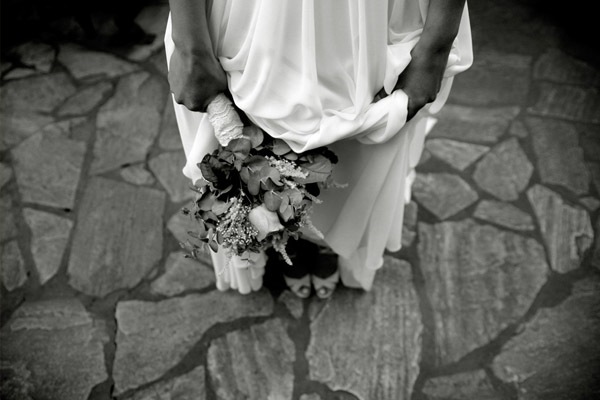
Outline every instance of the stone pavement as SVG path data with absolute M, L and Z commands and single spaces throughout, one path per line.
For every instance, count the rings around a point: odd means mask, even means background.
M 427 142 L 414 187 L 414 201 L 408 204 L 402 251 L 388 255 L 371 293 L 340 288 L 330 301 L 298 300 L 287 291 L 267 290 L 248 296 L 216 291 L 211 267 L 182 258 L 177 241 L 185 237 L 185 219 L 179 211 L 191 198 L 180 170 L 184 160 L 169 99 L 161 37 L 168 8 L 160 2 L 145 8 L 137 20 L 148 31 L 159 35 L 153 43 L 121 49 L 54 41 L 30 42 L 14 49 L 2 63 L 0 168 L 2 341 L 0 392 L 2 399 L 283 399 L 306 400 L 329 399 L 589 399 L 600 394 L 597 375 L 600 365 L 600 198 L 600 71 L 593 51 L 561 26 L 517 0 L 495 4 L 475 0 L 470 3 L 476 59 L 472 69 L 456 79 L 455 90 Z

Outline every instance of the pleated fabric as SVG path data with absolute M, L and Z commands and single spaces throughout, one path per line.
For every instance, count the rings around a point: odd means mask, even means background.
M 467 69 L 473 63 L 468 12 L 465 6 L 459 31 L 449 57 L 441 89 L 435 102 L 427 106 L 410 121 L 406 122 L 408 98 L 402 90 L 392 91 L 398 76 L 411 61 L 410 52 L 419 39 L 428 9 L 429 0 L 218 0 L 208 3 L 209 26 L 215 53 L 227 74 L 229 87 L 236 105 L 244 111 L 252 121 L 272 136 L 286 141 L 294 151 L 301 152 L 321 146 L 329 146 L 341 159 L 334 172 L 335 181 L 349 184 L 346 189 L 332 189 L 322 193 L 323 204 L 314 206 L 313 222 L 325 235 L 325 242 L 339 255 L 342 281 L 348 286 L 370 289 L 376 270 L 382 266 L 384 249 L 400 250 L 404 204 L 410 200 L 410 188 L 425 137 L 435 120 L 434 116 L 447 100 L 453 76 Z M 183 173 L 193 181 L 202 177 L 196 163 L 218 146 L 206 114 L 188 111 L 185 107 L 175 104 L 175 111 L 187 160 Z M 169 19 L 165 40 L 168 59 L 174 50 Z M 375 102 L 374 97 L 383 87 L 390 96 Z

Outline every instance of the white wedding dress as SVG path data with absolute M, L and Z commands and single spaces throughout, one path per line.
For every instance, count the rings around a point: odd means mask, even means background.
M 407 95 L 399 90 L 374 103 L 374 96 L 383 86 L 390 94 L 399 75 L 410 61 L 410 52 L 419 39 L 428 7 L 428 0 L 217 0 L 209 3 L 208 12 L 210 30 L 215 52 L 227 74 L 229 87 L 235 102 L 254 122 L 272 136 L 284 139 L 297 153 L 320 146 L 328 146 L 340 157 L 334 173 L 335 181 L 350 185 L 344 189 L 331 189 L 322 193 L 323 204 L 315 205 L 312 220 L 325 236 L 325 242 L 338 254 L 341 277 L 345 285 L 370 290 L 377 269 L 382 266 L 384 250 L 400 250 L 404 206 L 410 199 L 410 188 L 425 137 L 435 120 L 432 116 L 442 107 L 448 96 L 454 75 L 467 69 L 472 63 L 471 35 L 467 10 L 465 6 L 458 35 L 451 51 L 441 89 L 435 102 L 429 105 L 407 123 Z M 175 110 L 187 161 L 183 173 L 193 181 L 202 177 L 196 164 L 217 146 L 212 129 L 205 114 L 190 111 L 175 103 Z M 259 288 L 264 259 L 258 258 L 253 269 L 235 268 L 218 276 L 218 288 L 234 287 L 244 293 Z M 169 19 L 165 41 L 168 59 L 174 50 Z M 226 259 L 221 253 L 212 255 L 216 270 L 225 270 Z

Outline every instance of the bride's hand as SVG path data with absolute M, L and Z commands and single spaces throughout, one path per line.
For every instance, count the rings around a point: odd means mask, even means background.
M 176 102 L 183 105 L 192 111 L 197 111 L 206 112 L 206 109 L 211 100 L 218 94 L 227 91 L 227 77 L 220 64 L 213 54 L 208 52 L 202 53 L 195 53 L 183 51 L 176 46 L 170 60 L 170 65 L 168 77 L 170 87 Z
M 435 100 L 440 89 L 443 76 L 446 68 L 449 52 L 445 50 L 437 51 L 428 50 L 423 48 L 417 44 L 411 53 L 412 59 L 406 68 L 400 75 L 394 90 L 401 89 L 408 95 L 408 111 L 407 120 L 411 120 L 421 108 Z

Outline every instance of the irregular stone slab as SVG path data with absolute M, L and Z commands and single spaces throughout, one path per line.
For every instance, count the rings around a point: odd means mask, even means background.
M 2 360 L 0 360 L 0 375 L 2 378 L 2 383 L 0 386 L 0 394 L 6 399 L 31 400 L 33 399 L 28 395 L 34 391 L 34 385 L 30 382 L 31 376 L 31 372 L 26 368 L 26 363 L 19 361 L 12 363 Z
M 458 170 L 462 171 L 470 165 L 489 150 L 490 147 L 459 142 L 454 140 L 446 139 L 431 139 L 426 142 L 425 146 L 429 152 Z
M 579 132 L 580 140 L 580 145 L 583 149 L 585 155 L 588 159 L 596 161 L 600 161 L 600 138 L 599 131 L 597 126 L 590 127 L 585 127 L 585 130 Z
M 86 150 L 85 143 L 71 140 L 58 133 L 44 134 L 40 132 L 30 137 L 12 150 L 13 164 L 18 185 L 23 201 L 30 202 L 60 208 L 73 208 L 78 184 Z
M 540 92 L 536 104 L 528 109 L 529 113 L 536 115 L 560 118 L 577 122 L 600 123 L 600 92 L 598 88 L 590 87 L 585 88 L 577 86 L 571 86 L 547 83 L 540 83 Z
M 128 301 L 118 303 L 116 313 L 118 328 L 116 340 L 116 352 L 113 371 L 116 395 L 159 378 L 177 364 L 202 337 L 206 331 L 216 324 L 235 320 L 244 317 L 266 316 L 272 314 L 273 300 L 265 290 L 244 297 L 238 294 L 215 291 L 204 294 L 194 294 L 158 302 Z
M 508 201 L 516 200 L 527 185 L 531 177 L 533 171 L 533 167 L 526 155 L 520 146 L 516 138 L 511 138 L 497 145 L 481 160 L 477 164 L 473 176 L 474 179 L 481 188 L 497 197 L 501 200 Z
M 205 372 L 203 366 L 198 366 L 187 374 L 152 385 L 134 394 L 129 400 L 205 400 Z
M 546 51 L 538 60 L 533 67 L 534 79 L 550 81 L 557 83 L 587 86 L 600 86 L 600 73 L 590 65 L 584 62 L 569 56 L 557 49 L 551 48 Z
M 168 69 L 165 51 L 163 47 L 151 56 L 148 60 L 156 69 L 160 74 L 167 78 L 168 74 Z
M 33 387 L 31 394 L 31 398 L 46 398 L 66 400 L 78 400 L 87 399 L 93 387 L 108 378 L 104 362 L 104 345 L 109 340 L 104 323 L 96 320 L 87 312 L 78 300 L 71 298 L 36 302 L 27 302 L 18 309 L 0 332 L 3 346 L 2 359 L 9 363 L 24 362 L 31 374 L 29 380 Z
M 0 188 L 4 187 L 5 184 L 9 182 L 13 175 L 12 169 L 9 165 L 4 163 L 0 163 Z
M 0 150 L 5 150 L 13 147 L 40 130 L 46 125 L 52 122 L 53 118 L 33 113 L 15 113 L 11 111 L 0 111 L 0 126 L 2 126 L 2 135 L 0 135 Z
M 588 211 L 593 212 L 600 208 L 600 199 L 590 196 L 586 196 L 588 197 L 581 198 L 580 201 Z
M 27 274 L 22 256 L 16 240 L 15 240 L 2 244 L 0 256 L 0 274 L 3 286 L 9 291 L 12 291 L 22 286 L 26 283 L 28 275 Z
M 176 203 L 195 198 L 195 193 L 190 189 L 191 181 L 182 174 L 182 169 L 186 162 L 184 151 L 175 152 L 163 153 L 154 158 L 149 161 L 149 166 L 151 170 L 168 193 L 172 202 Z
M 15 79 L 19 79 L 27 77 L 34 75 L 37 75 L 38 73 L 35 69 L 27 68 L 15 68 L 10 71 L 4 76 L 4 80 L 7 81 Z
M 172 252 L 169 256 L 166 262 L 165 273 L 162 275 L 151 284 L 151 289 L 152 293 L 168 296 L 173 296 L 189 290 L 200 290 L 208 287 L 212 285 L 216 282 L 214 271 L 207 266 L 202 264 L 195 260 L 185 257 L 185 253 L 181 252 Z
M 588 169 L 591 175 L 592 181 L 593 184 L 596 189 L 597 194 L 600 195 L 600 163 L 595 163 L 589 162 L 591 163 L 587 163 Z
M 137 61 L 141 61 L 147 59 L 150 55 L 164 47 L 164 38 L 166 25 L 169 12 L 169 6 L 162 4 L 153 4 L 143 8 L 134 21 L 147 33 L 154 34 L 155 36 L 154 40 L 149 44 L 139 45 L 133 45 L 127 55 L 127 58 Z
M 419 243 L 418 250 L 425 282 L 425 288 L 432 305 L 435 323 L 436 359 L 439 365 L 455 362 L 471 351 L 491 341 L 508 325 L 515 322 L 526 313 L 546 279 L 548 270 L 543 247 L 532 239 L 486 225 L 478 224 L 469 219 L 458 222 L 445 222 L 433 225 L 419 223 Z
M 561 304 L 553 308 L 542 308 L 530 322 L 525 325 L 523 332 L 506 343 L 502 352 L 494 359 L 493 368 L 496 375 L 504 381 L 516 384 L 519 394 L 519 399 L 595 399 L 600 392 L 597 372 L 600 366 L 600 327 L 599 302 L 600 282 L 597 276 L 589 276 L 575 284 L 571 297 Z
M 473 372 L 466 372 L 448 376 L 442 376 L 429 379 L 425 384 L 422 390 L 429 400 L 502 400 L 506 398 L 495 390 L 492 383 L 483 370 L 478 370 Z
M 591 264 L 595 267 L 599 269 L 600 269 L 600 234 L 596 234 L 595 239 L 594 247 L 592 253 L 592 257 Z M 595 229 L 596 227 L 596 232 L 600 232 L 600 215 L 596 220 Z
M 45 43 L 35 42 L 27 42 L 17 47 L 13 52 L 20 60 L 25 65 L 32 67 L 41 72 L 48 73 L 52 68 L 55 59 L 56 53 L 55 49 L 51 46 Z
M 315 393 L 312 393 L 308 394 L 303 394 L 300 396 L 300 400 L 322 400 L 321 396 L 319 394 Z
M 284 304 L 290 313 L 295 319 L 299 319 L 302 317 L 304 310 L 303 300 L 288 290 L 284 290 L 281 294 L 278 299 L 278 301 Z
M 463 179 L 456 175 L 444 173 L 427 173 L 423 174 L 418 174 L 413 185 L 413 195 L 420 204 L 440 219 L 442 220 L 452 216 L 474 203 L 478 198 L 477 193 Z
M 252 399 L 292 399 L 294 382 L 293 365 L 295 358 L 295 346 L 287 334 L 285 325 L 278 319 L 273 319 L 258 325 L 254 325 L 246 329 L 235 331 L 213 341 L 208 351 L 207 359 L 212 385 L 218 399 L 223 400 Z
M 487 221 L 495 223 L 504 227 L 517 230 L 528 231 L 532 230 L 535 228 L 532 217 L 511 204 L 497 201 L 482 200 L 477 206 L 473 215 L 477 218 Z
M 46 125 L 41 130 L 44 135 L 62 135 L 63 137 L 78 141 L 85 142 L 90 141 L 95 130 L 95 125 L 93 118 L 79 117 L 75 117 Z
M 594 237 L 589 214 L 584 209 L 572 207 L 564 202 L 560 195 L 540 185 L 535 185 L 526 193 L 536 214 L 542 235 L 549 253 L 551 268 L 560 273 L 566 273 L 579 267 L 584 254 L 591 245 Z
M 83 79 L 98 76 L 105 76 L 109 78 L 113 78 L 133 71 L 137 69 L 135 65 L 126 61 L 120 59 L 110 54 L 95 51 L 91 51 L 76 45 L 71 44 L 61 45 L 58 57 L 59 62 L 65 66 L 76 79 Z
M 54 276 L 58 270 L 60 266 L 64 251 L 68 242 L 73 223 L 68 219 L 59 217 L 49 213 L 26 208 L 23 212 L 25 220 L 32 232 L 31 243 L 31 250 L 39 276 L 42 285 Z
M 409 247 L 413 242 L 416 235 L 415 228 L 416 228 L 418 208 L 417 204 L 412 201 L 405 205 L 404 216 L 401 242 L 402 240 L 402 247 Z
M 516 117 L 521 110 L 517 107 L 479 108 L 451 105 L 447 105 L 438 113 L 439 121 L 427 137 L 434 138 L 439 137 L 477 143 L 496 143 L 501 136 L 505 133 L 512 119 Z
M 17 233 L 17 229 L 14 216 L 17 212 L 14 206 L 12 199 L 9 195 L 5 195 L 0 197 L 0 242 L 3 242 L 9 239 L 16 237 Z
M 165 198 L 163 193 L 153 189 L 137 187 L 104 178 L 93 178 L 88 184 L 80 205 L 68 269 L 70 278 L 69 283 L 76 289 L 89 295 L 102 297 L 118 289 L 131 288 L 137 285 L 155 265 L 162 256 L 162 233 Z
M 529 132 L 526 127 L 524 123 L 518 120 L 515 120 L 511 125 L 509 130 L 509 134 L 516 137 L 521 138 L 525 138 L 529 136 Z
M 141 164 L 137 164 L 135 165 L 129 166 L 121 169 L 120 172 L 121 177 L 128 182 L 137 185 L 145 185 L 149 186 L 154 184 L 155 180 L 152 174 Z
M 454 87 L 450 95 L 451 101 L 476 106 L 498 104 L 522 104 L 526 102 L 530 87 L 530 69 L 533 57 L 522 55 L 488 50 L 479 52 L 475 58 L 472 66 L 469 70 L 469 77 Z
M 91 86 L 85 87 L 72 96 L 58 109 L 57 116 L 78 115 L 83 115 L 89 112 L 102 102 L 113 88 L 110 82 L 102 81 Z
M 423 330 L 418 299 L 413 286 L 410 264 L 385 256 L 385 263 L 377 273 L 372 291 L 368 292 L 361 292 L 350 290 L 337 290 L 335 294 L 324 306 L 311 323 L 312 334 L 306 355 L 309 363 L 310 379 L 325 383 L 334 390 L 346 390 L 361 399 L 410 399 L 414 383 L 419 373 L 419 363 L 421 355 L 421 335 Z
M 173 107 L 173 102 L 169 98 L 165 104 L 160 128 L 159 145 L 162 148 L 168 150 L 178 150 L 183 148 L 181 140 Z
M 168 92 L 157 79 L 152 77 L 147 72 L 140 72 L 123 77 L 117 85 L 116 91 L 112 98 L 100 108 L 97 117 L 97 136 L 94 148 L 94 160 L 92 164 L 92 173 L 101 173 L 127 164 L 144 161 L 148 150 L 156 138 L 160 124 L 160 120 L 165 98 Z
M 22 79 L 10 81 L 3 85 L 2 90 L 2 95 L 0 99 L 0 108 L 7 110 L 20 110 L 28 113 L 35 112 L 50 112 L 76 91 L 75 87 L 65 73 L 56 73 L 52 74 L 38 75 L 27 79 Z
M 571 124 L 566 122 L 536 118 L 527 118 L 527 124 L 533 135 L 533 147 L 537 157 L 537 166 L 542 182 L 564 186 L 579 195 L 585 194 L 589 191 L 590 174 L 585 166 L 583 152 L 578 143 L 578 134 L 576 128 Z

